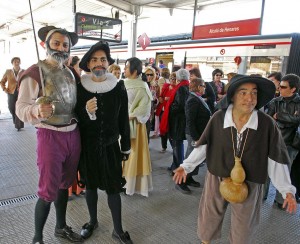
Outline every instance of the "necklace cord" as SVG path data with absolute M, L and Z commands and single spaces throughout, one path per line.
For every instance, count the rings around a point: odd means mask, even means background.
M 250 128 L 247 128 L 247 132 L 246 136 L 242 150 L 240 158 L 241 160 L 242 158 L 245 146 L 247 140 L 249 129 Z M 236 154 L 234 143 L 233 135 L 232 126 L 231 128 L 231 135 L 233 148 L 234 156 L 234 157 L 238 156 Z

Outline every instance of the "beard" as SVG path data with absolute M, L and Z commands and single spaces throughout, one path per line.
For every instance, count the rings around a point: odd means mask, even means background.
M 63 66 L 68 59 L 69 59 L 70 53 L 68 52 L 54 50 L 49 47 L 47 49 L 47 53 L 54 59 L 56 60 L 59 66 L 59 67 L 63 67 Z
M 105 75 L 107 71 L 104 67 L 100 66 L 98 66 L 94 67 L 91 71 L 97 78 L 101 77 Z

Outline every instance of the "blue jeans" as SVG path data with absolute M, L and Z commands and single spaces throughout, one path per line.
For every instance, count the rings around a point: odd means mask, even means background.
M 173 163 L 175 167 L 175 169 L 179 167 L 183 162 L 184 156 L 184 147 L 183 140 L 174 140 L 172 141 L 173 147 Z
M 193 148 L 192 144 L 194 141 L 190 135 L 186 134 L 186 138 L 188 143 L 187 146 L 186 152 L 185 155 L 185 159 L 188 158 L 192 151 L 193 151 L 194 147 Z M 195 175 L 198 175 L 198 173 L 200 165 L 198 165 L 193 171 L 188 174 L 188 178 Z

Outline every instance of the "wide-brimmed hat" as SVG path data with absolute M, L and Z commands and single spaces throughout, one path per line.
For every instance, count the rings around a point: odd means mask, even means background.
M 237 88 L 241 85 L 245 83 L 255 83 L 257 86 L 258 91 L 256 108 L 259 109 L 266 105 L 266 104 L 274 98 L 276 88 L 272 81 L 262 77 L 249 76 L 245 75 L 238 75 L 240 74 L 236 75 L 231 79 L 230 84 L 228 88 L 226 96 L 221 100 L 219 102 L 217 106 L 217 108 L 219 108 L 223 109 L 228 107 L 231 102 Z
M 110 49 L 108 45 L 104 43 L 100 42 L 99 42 L 95 44 L 94 44 L 82 58 L 80 64 L 79 62 L 79 67 L 83 70 L 87 72 L 90 72 L 90 70 L 87 66 L 87 65 L 90 60 L 93 53 L 99 50 L 103 50 L 105 52 L 107 59 L 109 63 L 109 65 L 113 64 L 115 61 L 115 60 L 111 58 L 110 51 Z
M 70 40 L 73 47 L 78 41 L 78 35 L 74 32 L 70 32 L 62 28 L 60 28 L 53 26 L 47 26 L 39 29 L 38 34 L 38 35 L 41 40 L 41 41 L 46 42 L 46 39 L 49 33 L 52 32 L 51 34 L 52 34 L 56 31 L 54 30 L 63 30 L 67 33 L 70 38 Z

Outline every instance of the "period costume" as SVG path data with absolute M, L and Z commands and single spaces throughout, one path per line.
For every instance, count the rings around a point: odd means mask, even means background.
M 57 199 L 57 192 L 55 189 L 61 188 L 66 189 L 71 186 L 76 176 L 77 168 L 81 145 L 79 131 L 77 127 L 77 116 L 75 115 L 76 93 L 77 86 L 76 81 L 72 72 L 69 68 L 59 69 L 55 69 L 44 61 L 40 61 L 39 65 L 41 65 L 44 76 L 45 94 L 55 101 L 55 108 L 52 116 L 46 120 L 39 118 L 38 111 L 38 105 L 34 103 L 36 98 L 42 95 L 41 84 L 39 73 L 38 65 L 34 65 L 27 69 L 20 78 L 20 91 L 19 98 L 17 102 L 17 113 L 21 119 L 34 125 L 37 129 L 38 143 L 38 165 L 40 167 L 40 175 L 38 195 L 47 201 L 51 202 Z M 44 158 L 46 153 L 50 155 L 53 151 L 57 156 L 62 153 L 60 157 L 64 157 L 66 151 L 62 152 L 53 146 L 49 147 L 42 146 L 49 143 L 46 136 L 49 134 L 56 134 L 56 139 L 64 143 L 64 139 L 59 139 L 59 137 L 66 138 L 67 134 L 75 136 L 70 142 L 72 146 L 70 161 L 68 164 L 69 169 L 67 174 L 61 173 L 65 176 L 60 180 L 58 180 L 59 175 L 56 170 L 62 170 L 61 165 L 62 161 L 51 157 Z M 53 142 L 54 146 L 57 143 Z M 46 164 L 46 159 L 48 163 Z
M 79 65 L 80 68 L 89 73 L 81 76 L 81 84 L 78 85 L 78 101 L 76 107 L 76 111 L 79 117 L 79 124 L 82 141 L 82 151 L 79 164 L 80 180 L 86 187 L 86 199 L 90 220 L 82 226 L 81 235 L 84 239 L 89 238 L 98 226 L 98 215 L 97 211 L 98 197 L 97 189 L 106 191 L 108 205 L 110 209 L 112 217 L 114 229 L 112 233 L 112 237 L 122 243 L 133 244 L 127 231 L 123 232 L 121 209 L 121 200 L 120 193 L 125 183 L 125 179 L 122 176 L 122 161 L 126 163 L 130 152 L 130 135 L 128 111 L 128 100 L 126 90 L 122 81 L 118 82 L 118 79 L 112 74 L 107 72 L 108 65 L 113 64 L 114 60 L 111 58 L 109 46 L 103 43 L 99 42 L 91 47 L 83 57 Z
M 38 186 L 38 199 L 35 209 L 35 235 L 33 239 L 33 243 L 43 243 L 43 228 L 46 222 L 52 201 L 55 202 L 56 216 L 55 236 L 65 238 L 72 242 L 82 242 L 81 236 L 73 232 L 71 227 L 66 224 L 66 213 L 68 198 L 68 189 L 72 184 L 76 178 L 77 168 L 79 160 L 81 145 L 79 130 L 77 126 L 77 117 L 75 114 L 75 107 L 77 100 L 77 82 L 73 72 L 66 65 L 59 66 L 58 60 L 49 54 L 47 59 L 32 66 L 24 72 L 20 78 L 20 83 L 19 96 L 16 105 L 16 112 L 19 118 L 34 125 L 37 129 L 37 163 L 40 175 Z M 47 44 L 47 51 L 52 50 L 59 45 L 62 51 L 55 51 L 56 53 L 62 52 L 67 59 L 70 48 L 64 47 L 64 42 L 67 36 L 71 46 L 76 44 L 78 38 L 76 34 L 53 26 L 48 26 L 40 29 L 38 33 L 41 40 L 46 42 L 50 40 L 52 35 L 56 35 L 57 46 L 53 47 Z M 41 109 L 49 108 L 52 104 L 52 114 L 46 118 L 40 116 Z M 47 98 L 47 102 L 35 103 L 36 99 L 42 97 Z M 42 91 L 42 81 L 44 85 L 45 95 Z M 40 79 L 40 70 L 43 75 L 43 80 Z
M 241 157 L 242 164 L 246 174 L 246 183 L 248 187 L 248 196 L 244 202 L 240 203 L 231 203 L 231 222 L 230 243 L 238 243 L 249 244 L 255 242 L 255 232 L 259 223 L 263 194 L 263 186 L 268 174 L 274 185 L 285 198 L 287 193 L 295 193 L 295 189 L 291 184 L 287 165 L 289 161 L 288 153 L 281 134 L 272 118 L 257 109 L 259 109 L 272 99 L 275 89 L 274 85 L 266 79 L 262 78 L 253 78 L 248 76 L 236 75 L 232 80 L 228 91 L 224 109 L 216 112 L 209 122 L 197 145 L 199 145 L 181 165 L 184 169 L 186 173 L 190 172 L 206 158 L 208 170 L 206 177 L 204 189 L 199 205 L 198 228 L 198 235 L 200 239 L 207 241 L 214 240 L 220 238 L 222 222 L 228 203 L 220 193 L 219 189 L 221 181 L 229 177 L 234 164 L 234 156 Z M 256 83 L 258 92 L 256 109 L 252 111 L 249 119 L 238 133 L 232 114 L 233 105 L 230 104 L 237 88 L 244 83 Z M 233 153 L 239 148 L 243 148 L 236 155 Z
M 105 190 L 109 193 L 119 193 L 125 183 L 125 179 L 122 176 L 122 163 L 121 151 L 130 153 L 130 133 L 128 119 L 128 102 L 127 95 L 123 82 L 118 82 L 117 78 L 110 73 L 107 73 L 107 79 L 102 82 L 92 82 L 91 75 L 87 74 L 83 75 L 81 79 L 81 84 L 78 85 L 78 101 L 76 107 L 76 111 L 79 117 L 79 124 L 82 142 L 82 152 L 80 162 L 80 171 L 81 179 L 85 182 L 87 189 L 93 189 L 97 188 Z M 98 108 L 94 119 L 89 116 L 86 110 L 86 102 L 94 97 L 97 97 L 97 104 Z M 119 135 L 120 137 L 120 145 L 119 144 Z
M 137 193 L 147 197 L 149 192 L 153 189 L 151 171 L 152 171 L 147 135 L 146 126 L 145 124 L 150 116 L 151 104 L 152 96 L 146 83 L 140 78 L 136 79 L 125 79 L 124 83 L 128 94 L 128 105 L 129 117 L 134 117 L 136 118 L 130 121 L 131 131 L 131 153 L 128 162 L 125 163 L 123 169 L 123 175 L 126 179 L 126 194 L 131 195 Z

